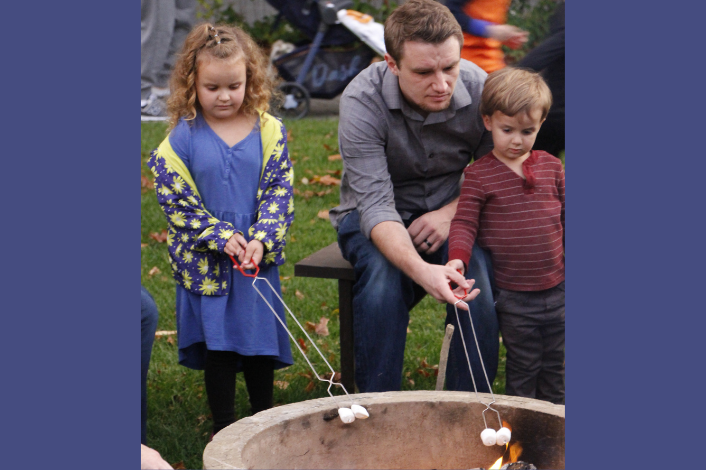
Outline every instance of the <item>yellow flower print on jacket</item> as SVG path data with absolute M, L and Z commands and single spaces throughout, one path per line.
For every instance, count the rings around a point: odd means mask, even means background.
M 203 295 L 227 295 L 230 261 L 223 251 L 228 239 L 238 232 L 230 223 L 221 221 L 208 212 L 190 173 L 180 156 L 176 154 L 167 137 L 151 155 L 148 164 L 155 177 L 155 187 L 157 198 L 169 224 L 167 241 L 171 264 L 175 280 L 190 292 Z M 247 232 L 253 237 L 261 241 L 266 249 L 262 263 L 266 265 L 281 265 L 285 260 L 286 233 L 293 220 L 294 214 L 292 186 L 294 175 L 286 144 L 286 130 L 279 119 L 261 112 L 261 134 L 263 153 L 263 164 L 257 195 L 257 219 Z

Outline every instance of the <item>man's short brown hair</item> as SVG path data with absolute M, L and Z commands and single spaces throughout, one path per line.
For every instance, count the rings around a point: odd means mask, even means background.
M 385 22 L 384 27 L 384 39 L 387 52 L 398 64 L 402 57 L 403 44 L 407 41 L 416 41 L 434 44 L 440 44 L 444 42 L 450 37 L 455 36 L 459 42 L 459 52 L 463 43 L 463 34 L 459 24 L 447 7 L 434 0 L 409 0 L 392 12 Z
M 543 78 L 537 73 L 524 69 L 512 67 L 506 67 L 488 75 L 482 93 L 480 109 L 481 115 L 492 116 L 496 110 L 508 116 L 514 116 L 519 113 L 527 113 L 539 107 L 542 111 L 541 121 L 546 118 L 552 103 L 552 95 Z

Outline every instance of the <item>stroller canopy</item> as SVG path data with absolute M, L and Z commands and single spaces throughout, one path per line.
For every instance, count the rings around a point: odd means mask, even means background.
M 321 22 L 321 16 L 316 1 L 312 2 L 307 16 L 303 11 L 306 7 L 307 0 L 266 0 L 271 6 L 278 10 L 283 17 L 312 40 L 315 36 Z M 354 34 L 341 24 L 337 24 L 330 27 L 323 39 L 322 46 L 337 46 L 350 44 L 359 40 Z

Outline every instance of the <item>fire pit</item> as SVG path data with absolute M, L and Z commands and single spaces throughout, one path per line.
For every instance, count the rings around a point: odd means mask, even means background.
M 328 397 L 277 407 L 240 420 L 217 434 L 204 450 L 204 469 L 457 469 L 488 468 L 505 453 L 505 446 L 484 446 L 479 438 L 484 426 L 481 414 L 485 408 L 472 393 L 440 391 L 411 391 L 361 394 L 332 398 Z M 512 429 L 511 445 L 519 443 L 523 450 L 519 459 L 533 464 L 539 469 L 564 469 L 564 451 L 565 407 L 538 400 L 496 395 L 496 402 L 493 406 Z M 343 424 L 336 413 L 337 405 L 360 404 L 370 412 L 368 420 L 357 420 L 350 424 Z M 485 413 L 490 427 L 498 428 L 497 414 Z M 490 401 L 490 395 L 480 394 L 484 401 Z

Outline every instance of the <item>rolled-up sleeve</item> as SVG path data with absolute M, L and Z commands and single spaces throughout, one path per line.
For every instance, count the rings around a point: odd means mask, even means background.
M 385 221 L 403 222 L 396 209 L 392 181 L 388 170 L 387 157 L 385 151 L 387 138 L 388 126 L 382 116 L 387 110 L 367 100 L 366 96 L 354 96 L 344 93 L 341 99 L 340 109 L 346 111 L 341 113 L 339 123 L 339 148 L 344 162 L 344 174 L 360 215 L 360 229 L 368 239 L 374 226 Z

